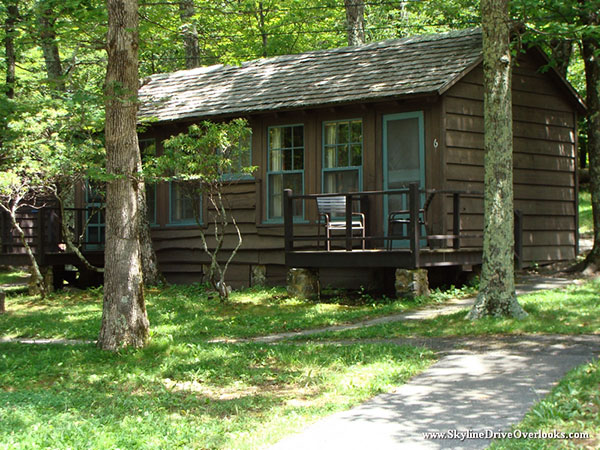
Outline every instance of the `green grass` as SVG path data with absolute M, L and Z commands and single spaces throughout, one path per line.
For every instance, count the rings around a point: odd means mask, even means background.
M 26 284 L 30 276 L 29 273 L 19 270 L 12 270 L 10 271 L 0 271 L 0 285 L 5 284 L 25 283 Z
M 553 449 L 562 448 L 585 449 L 595 449 L 600 447 L 600 361 L 596 361 L 573 369 L 546 398 L 531 409 L 520 424 L 513 427 L 513 431 L 526 432 L 539 432 L 551 433 L 555 430 L 566 434 L 573 433 L 588 433 L 589 438 L 564 440 L 548 439 L 507 439 L 496 441 L 491 445 L 490 450 L 519 449 Z
M 580 234 L 591 234 L 593 231 L 593 221 L 591 200 L 591 196 L 590 192 L 584 191 L 579 191 L 579 230 Z
M 468 309 L 464 309 L 456 313 L 431 319 L 399 322 L 346 331 L 330 332 L 312 335 L 310 339 L 344 339 L 387 338 L 413 336 L 473 336 L 480 335 L 540 333 L 573 334 L 598 333 L 600 329 L 600 303 L 597 296 L 600 291 L 600 281 L 592 281 L 580 286 L 572 286 L 564 289 L 538 292 L 519 297 L 519 302 L 530 315 L 524 320 L 487 318 L 473 321 L 465 319 Z
M 347 408 L 401 383 L 433 362 L 432 352 L 416 348 L 379 345 L 325 346 L 309 344 L 305 346 L 244 344 L 240 345 L 217 345 L 176 342 L 161 338 L 143 350 L 111 354 L 86 345 L 78 346 L 0 344 L 0 449 L 27 449 L 50 448 L 97 449 L 256 448 L 271 443 L 317 419 L 338 410 Z
M 289 298 L 283 288 L 263 289 L 250 289 L 233 293 L 230 303 L 222 304 L 208 294 L 202 285 L 155 288 L 147 291 L 147 308 L 153 337 L 168 337 L 172 339 L 197 342 L 215 338 L 240 338 L 289 331 L 320 327 L 355 321 L 362 319 L 397 313 L 420 306 L 419 301 L 394 301 L 387 299 L 380 301 L 365 294 L 361 300 L 365 304 L 354 306 L 335 303 L 317 303 Z M 0 316 L 0 337 L 22 337 L 95 339 L 100 328 L 102 293 L 100 289 L 91 289 L 86 291 L 56 293 L 41 301 L 38 297 L 14 296 L 7 298 L 6 305 L 8 314 Z M 444 301 L 450 294 L 439 293 L 427 302 Z M 452 294 L 460 294 L 464 291 L 456 291 Z

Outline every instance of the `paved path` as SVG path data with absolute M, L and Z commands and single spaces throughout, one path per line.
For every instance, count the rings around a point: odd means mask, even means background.
M 422 433 L 455 430 L 465 432 L 508 431 L 511 425 L 518 423 L 533 404 L 540 400 L 567 371 L 587 361 L 597 358 L 600 353 L 600 335 L 588 336 L 523 336 L 491 340 L 488 336 L 477 340 L 458 340 L 458 348 L 451 349 L 451 342 L 438 339 L 438 347 L 445 349 L 446 355 L 430 368 L 393 392 L 381 395 L 355 408 L 328 417 L 307 428 L 304 432 L 283 439 L 270 450 L 337 450 L 370 449 L 385 450 L 408 449 L 482 449 L 489 445 L 490 439 L 449 439 L 425 440 Z
M 297 337 L 306 337 L 325 332 L 343 331 L 390 323 L 413 320 L 421 320 L 433 318 L 438 316 L 452 314 L 464 308 L 469 307 L 475 302 L 475 296 L 461 299 L 453 299 L 441 305 L 438 304 L 414 311 L 365 320 L 349 324 L 345 324 L 291 332 L 278 333 L 271 335 L 240 339 L 215 339 L 208 342 L 215 343 L 238 343 L 245 342 L 272 343 Z M 559 288 L 584 281 L 565 278 L 534 275 L 521 276 L 517 285 L 517 295 L 538 291 Z

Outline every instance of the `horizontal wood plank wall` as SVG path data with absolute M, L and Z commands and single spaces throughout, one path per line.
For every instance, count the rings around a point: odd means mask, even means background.
M 514 193 L 515 197 L 515 207 L 524 213 L 524 263 L 555 261 L 573 259 L 576 254 L 576 128 L 574 108 L 565 98 L 562 92 L 547 75 L 538 73 L 538 63 L 533 55 L 524 55 L 513 72 Z M 448 91 L 445 99 L 446 147 L 446 188 L 451 189 L 462 189 L 483 191 L 483 129 L 483 73 L 480 65 Z M 467 198 L 461 201 L 461 223 L 467 233 L 481 234 L 483 226 L 483 203 L 481 199 Z M 446 198 L 446 228 L 452 229 L 452 198 Z M 466 246 L 482 246 L 482 238 L 468 238 L 461 243 Z

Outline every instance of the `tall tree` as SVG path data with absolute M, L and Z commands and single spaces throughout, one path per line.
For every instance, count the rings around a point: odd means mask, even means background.
M 114 351 L 125 346 L 140 347 L 147 343 L 149 326 L 144 299 L 139 235 L 140 209 L 138 203 L 139 175 L 141 171 L 141 160 L 136 129 L 137 121 L 138 59 L 138 0 L 107 0 L 108 14 L 107 52 L 108 58 L 105 88 L 106 122 L 105 126 L 107 173 L 112 178 L 107 185 L 105 267 L 105 274 L 102 324 L 98 341 L 99 348 Z
M 365 6 L 363 0 L 345 0 L 346 21 L 348 45 L 351 46 L 360 45 L 365 43 L 365 23 L 364 14 Z
M 55 27 L 57 16 L 54 6 L 51 0 L 39 0 L 36 5 L 36 12 L 40 45 L 43 53 L 48 81 L 52 89 L 59 91 L 64 91 L 65 85 L 63 75 L 62 62 L 60 56 Z
M 16 71 L 16 60 L 15 41 L 16 25 L 18 20 L 19 14 L 18 4 L 16 0 L 9 0 L 6 4 L 6 15 L 4 25 L 4 41 L 6 64 L 6 97 L 13 100 L 15 93 Z
M 183 39 L 185 54 L 185 67 L 189 69 L 201 66 L 200 65 L 199 42 L 197 29 L 194 21 L 194 17 L 196 13 L 193 0 L 181 0 L 179 6 L 180 18 L 182 22 L 181 30 Z
M 579 14 L 580 20 L 586 31 L 582 36 L 581 40 L 586 80 L 586 93 L 588 136 L 587 147 L 590 165 L 590 188 L 592 203 L 594 231 L 594 244 L 584 263 L 588 267 L 596 271 L 600 270 L 600 9 L 600 2 L 579 0 Z
M 514 278 L 513 170 L 513 151 L 510 31 L 508 9 L 508 0 L 481 0 L 481 9 L 483 45 L 484 95 L 484 126 L 485 130 L 484 143 L 485 156 L 484 167 L 484 227 L 483 260 L 480 288 L 476 302 L 469 314 L 470 318 L 475 319 L 485 316 L 506 316 L 520 318 L 526 316 L 526 312 L 520 306 L 516 298 Z

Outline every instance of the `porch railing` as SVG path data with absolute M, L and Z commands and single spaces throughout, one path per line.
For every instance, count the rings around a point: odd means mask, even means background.
M 17 221 L 23 230 L 27 244 L 31 248 L 39 263 L 43 263 L 44 255 L 48 253 L 63 252 L 67 251 L 62 226 L 62 219 L 60 209 L 55 207 L 42 207 L 40 208 L 23 208 L 17 212 Z M 92 245 L 96 249 L 100 249 L 104 243 L 102 239 L 89 239 L 86 227 L 90 224 L 90 219 L 102 213 L 101 208 L 64 208 L 68 222 L 68 226 L 73 237 L 74 244 L 81 249 L 85 250 Z M 9 255 L 25 254 L 25 247 L 6 213 L 1 213 L 0 218 L 0 254 Z
M 438 240 L 438 246 L 460 250 L 465 239 L 480 238 L 484 237 L 482 231 L 476 232 L 461 229 L 461 201 L 464 197 L 483 199 L 483 192 L 460 190 L 426 190 L 420 189 L 418 183 L 411 183 L 407 188 L 387 190 L 344 193 L 316 194 L 296 195 L 289 189 L 284 190 L 283 203 L 284 233 L 284 244 L 286 253 L 295 251 L 295 244 L 301 242 L 305 243 L 317 241 L 317 247 L 321 241 L 343 241 L 342 249 L 349 252 L 354 251 L 353 246 L 357 241 L 366 240 L 369 249 L 382 249 L 375 244 L 393 241 L 409 241 L 406 250 L 410 251 L 413 265 L 419 268 L 422 239 L 430 244 Z M 340 219 L 345 221 L 344 235 L 340 237 L 334 237 L 320 236 L 320 230 L 318 236 L 309 235 L 297 236 L 294 231 L 293 205 L 297 201 L 315 201 L 321 197 L 338 197 L 345 196 L 346 214 Z M 386 196 L 404 196 L 406 207 L 402 209 L 407 210 L 408 231 L 406 235 L 399 236 L 394 234 L 388 229 L 386 234 L 374 235 L 368 231 L 373 227 L 369 222 L 371 215 L 371 197 L 383 197 L 385 202 Z M 452 229 L 450 233 L 446 234 L 421 233 L 422 224 L 419 217 L 425 204 L 429 204 L 436 197 L 452 197 Z M 354 235 L 352 227 L 353 213 L 358 212 L 352 209 L 359 202 L 361 211 L 367 218 L 367 232 L 365 237 Z M 521 266 L 522 256 L 522 215 L 520 211 L 515 211 L 515 257 L 517 265 Z M 437 211 L 429 211 L 425 213 L 432 217 Z M 389 249 L 391 245 L 382 245 L 383 249 Z M 316 227 L 323 226 L 317 222 Z

